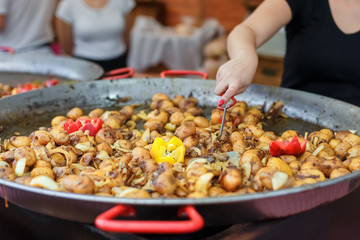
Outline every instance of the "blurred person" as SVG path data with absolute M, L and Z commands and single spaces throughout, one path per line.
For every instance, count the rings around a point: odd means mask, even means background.
M 286 26 L 286 38 L 287 42 L 283 76 L 281 86 L 310 92 L 330 97 L 360 106 L 360 22 L 360 0 L 265 0 L 245 21 L 234 28 L 228 37 L 228 51 L 230 59 L 218 69 L 215 94 L 219 95 L 225 92 L 220 101 L 227 102 L 231 96 L 244 92 L 252 82 L 258 63 L 256 49 L 273 36 L 281 27 Z
M 89 60 L 98 64 L 103 67 L 105 71 L 125 67 L 127 58 L 126 53 L 127 49 L 124 37 L 126 26 L 126 21 L 127 15 L 135 6 L 134 0 L 62 0 L 60 3 L 56 13 L 57 18 L 56 23 L 57 35 L 60 43 L 66 55 L 71 55 L 78 58 Z
M 0 47 L 9 47 L 14 49 L 16 53 L 25 53 L 34 52 L 39 53 L 52 54 L 50 45 L 54 38 L 53 27 L 52 23 L 57 3 L 57 0 L 0 0 Z

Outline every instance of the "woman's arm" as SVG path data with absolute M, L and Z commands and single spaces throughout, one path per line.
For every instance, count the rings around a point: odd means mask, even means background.
M 73 39 L 72 26 L 66 23 L 60 19 L 58 18 L 56 18 L 55 22 L 55 26 L 57 38 L 61 47 L 66 55 L 68 55 L 72 56 L 73 54 Z
M 248 87 L 252 81 L 258 64 L 258 57 L 256 51 L 256 49 L 273 36 L 277 31 L 291 20 L 292 16 L 291 9 L 285 0 L 265 0 L 245 21 L 234 28 L 228 37 L 228 52 L 230 60 L 219 68 L 217 75 L 215 94 L 220 95 L 225 92 L 222 98 L 225 103 L 234 95 L 244 92 Z

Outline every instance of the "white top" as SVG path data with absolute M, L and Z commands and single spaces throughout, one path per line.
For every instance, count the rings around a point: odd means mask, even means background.
M 0 46 L 4 46 L 11 47 L 19 51 L 28 49 L 51 42 L 53 39 L 52 21 L 54 12 L 56 7 L 56 0 L 0 0 L 0 15 L 6 15 L 6 21 L 4 29 L 0 33 Z
M 135 4 L 134 0 L 109 0 L 107 5 L 99 9 L 92 8 L 86 4 L 83 0 L 62 0 L 57 10 L 56 16 L 73 27 L 74 56 L 82 57 L 95 60 L 106 60 L 118 57 L 126 51 L 126 46 L 123 37 L 123 33 L 126 26 L 124 16 L 134 8 Z

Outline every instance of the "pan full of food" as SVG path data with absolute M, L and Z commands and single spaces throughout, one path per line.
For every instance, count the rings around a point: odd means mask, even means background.
M 204 226 L 224 225 L 289 216 L 341 198 L 360 186 L 360 137 L 355 133 L 360 125 L 359 108 L 337 100 L 309 93 L 276 87 L 253 84 L 244 94 L 236 96 L 237 103 L 226 111 L 222 136 L 219 135 L 223 112 L 216 108 L 219 98 L 213 94 L 215 80 L 174 78 L 133 79 L 109 80 L 57 86 L 8 97 L 0 100 L 1 149 L 0 160 L 0 195 L 7 201 L 39 213 L 75 221 L 95 223 L 97 227 L 107 231 L 153 233 L 181 233 L 197 231 Z

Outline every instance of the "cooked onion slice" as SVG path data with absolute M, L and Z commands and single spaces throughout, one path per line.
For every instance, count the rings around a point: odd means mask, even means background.
M 26 164 L 26 158 L 21 158 L 17 161 L 16 165 L 15 172 L 17 176 L 22 176 L 24 172 Z
M 9 167 L 10 165 L 5 161 L 0 161 L 0 167 Z
M 195 190 L 196 192 L 200 192 L 206 195 L 208 194 L 208 188 L 211 186 L 210 182 L 214 175 L 214 174 L 210 172 L 202 175 L 198 178 L 195 184 Z
M 64 155 L 66 160 L 66 166 L 69 166 L 70 158 L 69 153 L 63 149 L 57 148 L 55 149 L 51 149 L 50 151 L 50 155 L 54 154 L 55 153 L 59 153 Z
M 35 187 L 39 187 L 51 190 L 57 190 L 59 189 L 58 185 L 55 181 L 48 177 L 43 175 L 41 175 L 36 177 L 35 177 L 31 180 L 30 185 Z
M 319 152 L 323 150 L 324 149 L 324 145 L 320 145 L 312 154 L 312 155 L 317 156 Z

